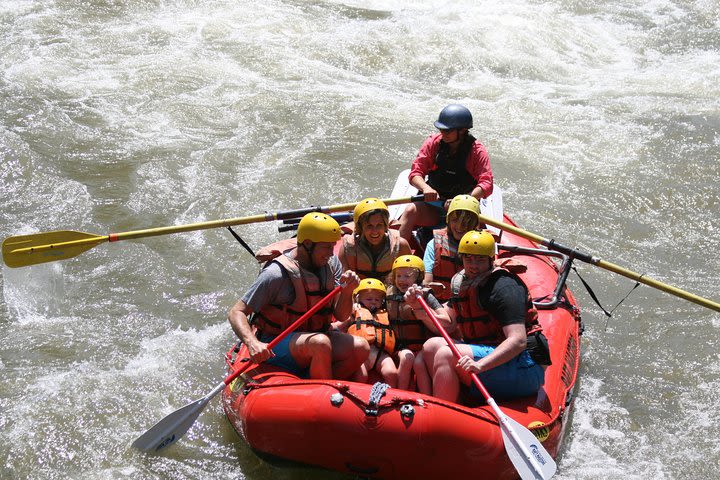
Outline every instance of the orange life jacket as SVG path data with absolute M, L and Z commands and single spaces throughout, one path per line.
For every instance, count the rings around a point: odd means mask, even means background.
M 367 308 L 356 306 L 353 312 L 354 320 L 348 329 L 348 333 L 364 338 L 371 344 L 375 344 L 378 348 L 383 349 L 391 355 L 394 351 L 396 341 L 394 332 L 390 326 L 387 311 L 383 309 L 372 313 Z
M 356 272 L 361 279 L 366 278 L 375 278 L 384 281 L 387 276 L 391 271 L 394 260 L 398 257 L 400 248 L 399 234 L 397 230 L 388 230 L 385 244 L 383 249 L 376 259 L 367 244 L 354 235 L 347 235 L 343 237 L 343 245 L 345 257 L 348 268 Z
M 434 294 L 441 303 L 446 302 L 451 296 L 450 283 L 453 276 L 464 268 L 462 262 L 457 252 L 458 242 L 450 238 L 447 228 L 434 231 L 434 251 L 435 253 L 433 271 L 432 269 L 433 282 L 438 282 L 444 285 L 444 290 Z
M 396 340 L 396 350 L 407 348 L 414 352 L 420 351 L 425 341 L 432 336 L 430 331 L 421 320 L 416 317 L 411 307 L 404 302 L 404 294 L 398 292 L 394 285 L 388 288 L 388 294 L 386 302 L 389 320 L 391 326 L 395 334 Z
M 479 344 L 496 346 L 506 339 L 500 323 L 492 314 L 480 306 L 478 295 L 478 288 L 471 288 L 461 291 L 460 286 L 464 277 L 464 270 L 453 277 L 451 284 L 452 295 L 450 303 L 457 313 L 456 319 L 458 328 L 464 342 L 472 344 Z M 525 319 L 526 333 L 530 334 L 542 330 L 539 324 L 537 311 L 528 292 L 527 299 L 527 311 Z M 501 267 L 496 267 L 487 282 L 491 282 L 494 276 L 507 274 L 519 279 L 516 275 Z
M 282 254 L 271 260 L 278 263 L 288 274 L 295 291 L 295 298 L 291 304 L 282 306 L 267 304 L 253 315 L 253 325 L 257 326 L 258 331 L 263 334 L 276 335 L 282 332 L 295 321 L 329 293 L 334 287 L 335 278 L 329 266 L 325 265 L 321 267 L 324 271 L 325 284 L 321 286 L 319 277 L 313 273 L 300 267 L 298 262 Z M 326 332 L 332 320 L 333 307 L 327 306 L 320 310 L 306 321 L 298 330 L 306 332 Z

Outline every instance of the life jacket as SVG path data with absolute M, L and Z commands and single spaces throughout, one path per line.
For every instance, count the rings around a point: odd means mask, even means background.
M 457 313 L 456 319 L 458 328 L 464 342 L 472 344 L 479 344 L 496 346 L 506 339 L 500 323 L 491 313 L 487 311 L 479 304 L 478 287 L 459 290 L 464 276 L 464 269 L 452 278 L 451 285 L 452 296 L 449 302 Z M 527 292 L 527 310 L 525 320 L 526 333 L 529 335 L 542 330 L 538 322 L 538 313 L 532 302 L 532 298 Z M 487 281 L 489 283 L 495 280 L 499 275 L 510 275 L 519 280 L 516 275 L 501 267 L 495 267 Z
M 397 230 L 388 230 L 385 244 L 383 249 L 377 257 L 374 256 L 366 242 L 360 240 L 354 235 L 347 235 L 343 237 L 343 245 L 347 267 L 356 272 L 361 279 L 368 278 L 374 278 L 384 281 L 387 276 L 392 270 L 392 264 L 399 254 L 400 247 L 399 234 Z
M 396 342 L 396 351 L 407 348 L 414 352 L 420 351 L 425 341 L 432 336 L 430 331 L 421 320 L 416 317 L 411 307 L 404 302 L 404 294 L 398 292 L 395 286 L 389 287 L 386 301 L 387 305 L 387 310 L 390 324 L 395 334 Z
M 270 261 L 276 262 L 286 271 L 293 285 L 295 297 L 292 303 L 288 305 L 266 305 L 253 315 L 252 323 L 257 326 L 258 332 L 263 334 L 276 335 L 282 332 L 323 298 L 334 288 L 335 278 L 329 265 L 321 266 L 321 276 L 300 267 L 298 262 L 282 254 Z M 326 332 L 332 320 L 333 307 L 327 306 L 320 310 L 306 321 L 298 330 L 306 332 Z M 319 278 L 325 278 L 323 286 Z M 265 269 L 271 262 L 267 262 L 264 267 Z
M 472 135 L 467 134 L 454 155 L 450 153 L 450 146 L 441 140 L 434 164 L 428 175 L 427 183 L 438 192 L 441 199 L 450 199 L 460 194 L 469 194 L 477 184 L 477 180 L 467 171 L 466 164 L 468 157 L 471 153 L 473 145 L 476 140 Z
M 446 302 L 451 296 L 450 283 L 453 276 L 464 268 L 462 262 L 457 252 L 458 242 L 454 240 L 446 229 L 434 230 L 434 249 L 435 253 L 433 271 L 432 269 L 433 282 L 437 282 L 442 283 L 445 287 L 443 291 L 434 294 L 440 302 Z
M 390 325 L 387 310 L 383 309 L 379 309 L 375 313 L 371 313 L 367 308 L 356 306 L 353 312 L 354 321 L 348 328 L 348 333 L 366 339 L 370 345 L 375 344 L 379 349 L 383 349 L 391 355 L 394 351 L 396 342 L 395 335 Z

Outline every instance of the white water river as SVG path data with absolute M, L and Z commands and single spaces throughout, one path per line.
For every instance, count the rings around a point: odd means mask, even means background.
M 387 197 L 399 172 L 409 166 L 442 106 L 456 101 L 467 105 L 475 115 L 474 134 L 487 146 L 507 212 L 526 229 L 715 301 L 720 300 L 720 6 L 713 0 L 434 1 L 301 1 L 152 0 L 0 1 L 0 236 L 69 229 L 101 234 L 355 201 L 368 196 Z M 209 405 L 188 435 L 160 457 L 137 453 L 129 444 L 162 417 L 212 389 L 225 375 L 223 355 L 234 339 L 225 314 L 257 274 L 258 264 L 222 229 L 101 245 L 74 259 L 19 269 L 1 268 L 0 283 L 0 478 L 340 479 L 344 476 L 297 466 L 275 467 L 256 457 L 227 424 L 218 400 Z M 645 286 L 636 289 L 607 322 L 573 273 L 569 283 L 583 307 L 582 369 L 574 414 L 559 462 L 558 479 L 692 479 L 716 477 L 719 463 L 720 314 Z M 608 309 L 626 295 L 635 282 L 589 265 L 577 265 Z M 261 223 L 236 228 L 254 249 L 282 237 L 274 224 Z

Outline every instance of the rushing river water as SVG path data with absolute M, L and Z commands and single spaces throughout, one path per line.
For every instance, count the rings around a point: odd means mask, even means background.
M 487 146 L 506 210 L 522 227 L 715 301 L 720 298 L 720 8 L 716 0 L 534 1 L 236 1 L 0 0 L 0 236 L 68 229 L 103 234 L 388 196 L 398 173 L 408 167 L 442 106 L 459 101 L 474 111 L 476 136 Z M 223 355 L 234 339 L 225 314 L 258 273 L 257 262 L 223 229 L 100 245 L 74 259 L 17 269 L 2 267 L 0 319 L 0 478 L 340 479 L 344 476 L 302 467 L 275 468 L 257 457 L 229 427 L 217 398 L 206 409 L 188 435 L 159 457 L 137 453 L 129 444 L 163 416 L 210 391 L 225 375 Z M 574 416 L 559 462 L 558 479 L 693 479 L 717 477 L 720 458 L 718 395 L 720 388 L 720 314 L 642 285 L 607 320 L 573 273 L 569 283 L 584 308 L 583 362 Z M 577 266 L 608 309 L 623 298 L 635 282 L 589 265 Z M 254 249 L 283 237 L 276 224 L 260 223 L 236 228 Z

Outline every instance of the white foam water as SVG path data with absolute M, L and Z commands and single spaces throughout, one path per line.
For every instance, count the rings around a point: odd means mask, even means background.
M 98 2 L 0 2 L 0 231 L 3 238 L 23 233 L 70 229 L 102 234 L 348 202 L 369 196 L 386 197 L 398 173 L 409 166 L 442 106 L 452 102 L 466 103 L 475 116 L 474 134 L 488 147 L 497 183 L 503 187 L 505 209 L 523 228 L 716 301 L 719 282 L 720 154 L 720 28 L 717 1 L 593 2 L 270 1 L 266 2 L 184 1 Z M 98 245 L 75 259 L 20 269 L 3 268 L 0 312 L 0 478 L 345 478 L 303 467 L 275 467 L 257 458 L 225 422 L 219 402 L 209 406 L 186 437 L 163 456 L 145 456 L 129 448 L 132 440 L 166 414 L 203 395 L 224 377 L 223 355 L 235 340 L 225 315 L 259 271 L 256 261 L 223 229 Z M 560 457 L 558 479 L 712 478 L 720 458 L 714 392 L 719 389 L 718 314 L 645 286 L 634 291 L 608 322 L 573 275 L 569 283 L 584 308 L 583 363 L 572 422 Z M 625 296 L 635 283 L 586 264 L 578 267 L 609 309 Z M 253 249 L 283 237 L 274 224 L 260 223 L 235 228 Z

